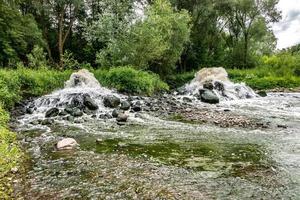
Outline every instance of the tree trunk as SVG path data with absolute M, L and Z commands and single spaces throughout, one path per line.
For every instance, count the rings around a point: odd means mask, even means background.
M 248 52 L 248 33 L 244 33 L 244 53 L 243 57 L 244 55 L 243 62 L 243 68 L 246 68 L 247 66 Z
M 63 25 L 64 13 L 64 9 L 62 9 L 59 15 L 58 32 L 58 43 L 59 59 L 59 67 L 62 68 L 63 68 L 63 63 L 62 59 L 63 55 Z

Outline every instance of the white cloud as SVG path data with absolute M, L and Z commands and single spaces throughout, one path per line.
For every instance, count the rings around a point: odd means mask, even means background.
M 278 5 L 278 9 L 282 11 L 282 19 L 280 22 L 273 24 L 272 28 L 273 28 L 275 35 L 278 40 L 277 44 L 277 48 L 280 49 L 292 46 L 293 45 L 300 43 L 300 0 L 280 0 Z

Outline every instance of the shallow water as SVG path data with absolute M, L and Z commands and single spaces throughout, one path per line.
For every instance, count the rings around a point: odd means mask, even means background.
M 23 143 L 31 159 L 23 186 L 20 191 L 25 199 L 299 199 L 300 193 L 300 94 L 269 94 L 269 97 L 264 98 L 223 102 L 219 105 L 220 109 L 229 108 L 233 112 L 270 122 L 273 126 L 263 129 L 221 128 L 213 125 L 197 124 L 191 124 L 161 120 L 144 114 L 138 118 L 130 117 L 129 123 L 124 126 L 118 126 L 114 120 L 89 119 L 80 124 L 72 124 L 60 122 L 50 127 L 38 126 L 29 126 L 23 123 L 18 128 Z M 74 137 L 80 145 L 79 149 L 70 151 L 56 151 L 54 147 L 56 142 L 64 137 Z M 278 128 L 276 124 L 287 125 L 287 128 Z

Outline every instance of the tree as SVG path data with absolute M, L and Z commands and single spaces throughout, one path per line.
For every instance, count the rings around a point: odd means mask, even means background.
M 264 32 L 264 34 L 268 34 L 268 24 L 272 22 L 278 22 L 281 16 L 279 12 L 276 7 L 278 0 L 228 0 L 224 1 L 220 1 L 217 6 L 220 11 L 222 18 L 221 20 L 225 25 L 229 34 L 229 40 L 234 52 L 236 47 L 243 48 L 238 54 L 242 56 L 241 65 L 242 68 L 248 67 L 249 55 L 249 44 L 253 38 L 260 39 L 257 37 L 257 30 L 260 30 Z
M 31 50 L 35 44 L 43 44 L 41 32 L 39 30 L 32 16 L 30 15 L 22 15 L 19 9 L 18 4 L 14 1 L 1 1 L 0 4 L 0 66 L 6 66 L 15 64 L 19 60 L 25 61 L 27 60 L 26 56 Z M 26 24 L 26 26 L 23 25 Z
M 122 31 L 120 35 L 111 41 L 106 49 L 100 51 L 97 57 L 99 63 L 103 66 L 126 65 L 132 65 L 142 69 L 151 69 L 161 75 L 163 75 L 174 68 L 176 63 L 179 59 L 185 45 L 189 39 L 190 27 L 189 25 L 190 17 L 186 10 L 178 12 L 174 11 L 169 2 L 165 0 L 155 0 L 153 4 L 146 9 L 144 18 L 140 19 L 135 19 L 128 28 Z

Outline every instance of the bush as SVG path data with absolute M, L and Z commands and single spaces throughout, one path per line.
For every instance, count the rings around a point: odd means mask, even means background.
M 171 89 L 175 89 L 180 87 L 189 82 L 194 78 L 196 71 L 192 71 L 190 72 L 186 72 L 181 74 L 171 75 L 166 77 L 166 81 L 170 87 Z
M 112 87 L 116 89 L 120 92 L 135 94 L 142 94 L 151 95 L 157 92 L 162 91 L 168 90 L 169 88 L 167 84 L 160 80 L 159 76 L 153 73 L 137 70 L 129 66 L 124 67 L 116 67 L 109 70 L 95 70 L 94 72 L 95 76 L 103 86 Z
M 0 70 L 0 103 L 6 108 L 11 108 L 16 102 L 20 101 L 23 97 L 36 96 L 40 96 L 50 92 L 58 88 L 63 87 L 64 83 L 69 77 L 72 71 L 62 71 L 64 72 L 59 71 L 43 69 L 36 70 L 20 68 L 16 70 Z

